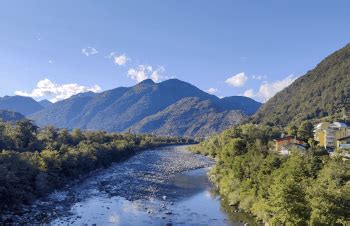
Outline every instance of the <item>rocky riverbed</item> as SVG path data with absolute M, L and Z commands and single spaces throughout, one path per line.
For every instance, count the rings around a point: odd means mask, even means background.
M 210 193 L 210 186 L 206 174 L 208 167 L 212 166 L 214 162 L 209 158 L 189 152 L 186 146 L 169 146 L 150 150 L 143 151 L 123 162 L 115 164 L 107 169 L 97 171 L 91 174 L 85 179 L 38 200 L 32 206 L 25 206 L 21 212 L 2 214 L 9 221 L 20 223 L 45 223 L 55 225 L 103 225 L 107 224 L 126 225 L 148 225 L 153 224 L 160 225 L 175 224 L 196 225 L 200 224 L 223 225 L 242 224 L 231 220 L 220 209 L 220 202 L 217 196 Z

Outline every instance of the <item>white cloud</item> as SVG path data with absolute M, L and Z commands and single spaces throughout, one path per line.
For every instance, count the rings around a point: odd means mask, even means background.
M 95 48 L 91 47 L 88 47 L 84 48 L 81 50 L 83 52 L 81 53 L 87 56 L 93 55 L 98 53 L 98 52 Z
M 115 64 L 120 65 L 118 66 L 122 66 L 126 64 L 128 60 L 127 56 L 125 54 L 118 56 L 114 56 L 114 60 Z
M 247 90 L 243 93 L 243 97 L 244 96 L 252 98 L 254 97 L 254 93 L 253 89 L 249 89 Z
M 290 75 L 285 78 L 271 83 L 267 82 L 263 82 L 260 86 L 258 92 L 254 93 L 253 89 L 246 90 L 243 95 L 252 98 L 256 98 L 264 102 L 268 100 L 272 97 L 277 93 L 285 88 L 291 84 L 295 81 L 297 77 L 293 75 Z
M 138 81 L 136 82 L 140 82 L 148 78 L 147 74 L 146 69 L 143 65 L 139 65 L 138 68 L 134 69 L 136 68 L 130 68 L 128 71 L 128 76 L 132 79 Z
M 159 82 L 163 80 L 168 78 L 168 76 L 164 75 L 165 73 L 165 69 L 163 66 L 159 66 L 155 69 L 153 69 L 153 67 L 149 65 L 139 65 L 138 67 L 134 68 L 130 68 L 128 71 L 128 76 L 132 79 L 138 82 L 140 82 L 146 79 L 151 79 L 155 82 Z
M 100 86 L 96 85 L 95 85 L 91 87 L 83 86 L 76 84 L 61 84 L 63 85 L 56 84 L 52 82 L 48 79 L 42 79 L 44 80 L 40 80 L 37 84 L 37 88 L 33 89 L 31 92 L 17 91 L 15 93 L 16 95 L 32 97 L 32 98 L 41 99 L 48 99 L 52 102 L 56 102 L 70 97 L 79 93 L 82 93 L 90 91 L 95 92 L 99 92 L 102 90 Z
M 159 66 L 156 70 L 152 70 L 154 69 L 151 67 L 148 68 L 149 71 L 152 71 L 152 73 L 150 77 L 153 81 L 158 82 L 162 81 L 163 80 L 168 78 L 168 77 L 164 75 L 165 71 L 165 68 L 163 66 Z
M 246 73 L 243 72 L 239 73 L 227 79 L 225 82 L 231 86 L 236 87 L 241 87 L 245 84 L 248 79 L 248 77 L 244 74 Z
M 106 57 L 104 58 L 113 59 L 114 63 L 120 66 L 122 66 L 126 65 L 127 62 L 130 61 L 130 58 L 125 55 L 127 54 L 123 54 L 119 55 L 117 53 L 113 52 L 111 52 L 108 56 L 104 56 Z
M 206 91 L 210 94 L 213 94 L 217 92 L 219 90 L 216 88 L 210 88 Z
M 54 63 L 53 60 L 48 60 L 48 63 L 53 64 Z

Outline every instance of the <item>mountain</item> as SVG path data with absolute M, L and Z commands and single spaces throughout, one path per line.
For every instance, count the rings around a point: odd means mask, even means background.
M 255 123 L 261 123 L 285 126 L 290 123 L 297 123 L 303 120 L 318 118 L 328 116 L 339 116 L 346 112 L 350 112 L 350 43 L 343 48 L 335 52 L 326 58 L 321 62 L 312 70 L 308 72 L 303 76 L 299 78 L 289 86 L 277 94 L 261 107 L 254 117 Z
M 257 112 L 257 111 L 261 106 L 262 104 L 250 98 L 243 96 L 232 96 L 230 97 L 225 97 L 221 99 L 222 105 L 226 106 L 226 109 L 231 110 L 241 110 L 245 113 L 249 115 L 252 115 Z
M 45 100 L 42 100 L 38 102 L 41 106 L 45 108 L 50 107 L 53 103 L 48 100 L 44 99 Z
M 43 109 L 43 106 L 42 106 L 37 102 L 33 99 L 29 97 L 17 96 L 6 96 L 4 97 L 0 97 L 0 110 L 5 110 L 14 111 L 20 113 L 24 115 L 28 115 Z
M 204 137 L 220 131 L 247 119 L 247 115 L 240 111 L 232 110 L 225 110 L 226 107 L 221 106 L 220 102 L 212 100 L 202 100 L 196 97 L 188 97 L 180 100 L 161 111 L 153 115 L 146 117 L 134 125 L 130 129 L 132 133 L 154 133 L 162 135 L 181 136 L 197 136 Z
M 2 121 L 9 122 L 7 121 L 11 122 L 15 122 L 25 118 L 22 114 L 16 112 L 5 110 L 0 110 L 0 120 Z
M 94 130 L 117 131 L 117 132 L 133 130 L 139 132 L 158 132 L 164 134 L 168 134 L 172 133 L 180 135 L 189 134 L 204 134 L 204 132 L 189 132 L 191 127 L 195 124 L 195 119 L 199 119 L 200 112 L 196 108 L 202 106 L 201 110 L 203 114 L 207 114 L 211 117 L 215 118 L 216 123 L 209 121 L 200 123 L 202 128 L 211 127 L 205 131 L 217 131 L 224 127 L 232 125 L 242 121 L 247 115 L 252 113 L 253 109 L 257 109 L 260 104 L 250 99 L 242 98 L 235 98 L 221 99 L 213 95 L 207 93 L 188 83 L 175 79 L 171 79 L 160 83 L 155 83 L 151 80 L 145 80 L 135 86 L 129 87 L 121 87 L 100 93 L 87 93 L 75 95 L 68 99 L 55 103 L 51 106 L 29 116 L 40 125 L 54 125 L 58 127 L 71 128 L 80 128 L 88 130 Z M 195 114 L 187 124 L 188 130 L 177 129 L 177 131 L 166 131 L 165 127 L 160 127 L 150 130 L 147 125 L 153 124 L 153 120 L 160 115 L 167 115 L 167 119 L 178 120 L 185 120 L 187 116 L 191 118 L 191 114 Z M 169 125 L 170 121 L 164 120 L 161 122 Z M 194 97 L 196 100 L 189 101 L 188 97 Z M 208 105 L 203 105 L 203 101 L 208 101 Z M 173 115 L 178 115 L 178 119 L 174 119 Z M 199 127 L 194 131 L 201 131 Z M 244 100 L 247 103 L 239 103 Z M 180 112 L 188 112 L 181 115 Z M 174 125 L 168 128 L 174 129 Z M 205 110 L 203 106 L 207 106 Z

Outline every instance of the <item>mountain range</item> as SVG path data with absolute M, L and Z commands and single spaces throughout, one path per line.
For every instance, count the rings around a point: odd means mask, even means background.
M 131 87 L 121 87 L 100 93 L 89 92 L 78 94 L 67 99 L 54 103 L 45 100 L 38 102 L 31 98 L 19 96 L 6 96 L 0 99 L 0 110 L 8 110 L 1 112 L 4 117 L 14 116 L 16 119 L 21 117 L 10 112 L 18 112 L 35 121 L 39 126 L 52 125 L 62 128 L 80 128 L 86 130 L 101 130 L 112 132 L 154 133 L 162 135 L 199 136 L 204 137 L 230 127 L 238 123 L 251 119 L 253 123 L 283 126 L 290 124 L 297 124 L 304 120 L 316 119 L 328 116 L 336 116 L 349 115 L 350 107 L 350 43 L 343 48 L 333 53 L 322 61 L 312 70 L 300 77 L 289 86 L 278 93 L 263 105 L 249 98 L 241 96 L 226 97 L 221 99 L 207 93 L 188 83 L 176 79 L 172 79 L 156 83 L 149 79 Z
M 286 88 L 277 94 L 264 104 L 254 116 L 253 122 L 274 125 L 285 126 L 289 124 L 297 124 L 304 120 L 316 119 L 329 116 L 332 117 L 342 117 L 344 114 L 349 116 L 350 106 L 350 44 L 349 44 L 327 57 L 316 66 L 315 68 L 299 78 Z
M 34 113 L 44 108 L 45 107 L 33 99 L 29 97 L 17 96 L 3 96 L 5 97 L 0 97 L 0 110 L 5 110 L 17 112 L 24 115 L 29 115 Z
M 15 122 L 25 118 L 23 115 L 17 112 L 5 110 L 0 110 L 0 119 L 1 121 L 10 122 Z
M 100 93 L 87 92 L 79 94 L 53 104 L 30 115 L 28 117 L 34 120 L 39 126 L 48 125 L 52 125 L 63 128 L 80 128 L 86 130 L 102 130 L 110 132 L 156 133 L 161 135 L 202 136 L 206 136 L 219 131 L 246 120 L 248 116 L 254 114 L 262 104 L 246 97 L 229 97 L 221 99 L 213 95 L 207 93 L 188 83 L 175 79 L 167 80 L 159 83 L 155 83 L 149 79 L 131 87 L 121 87 Z

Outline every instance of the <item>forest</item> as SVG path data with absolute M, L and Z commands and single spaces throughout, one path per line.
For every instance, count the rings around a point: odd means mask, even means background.
M 216 135 L 194 147 L 194 151 L 217 158 L 217 162 L 210 172 L 210 178 L 217 186 L 219 192 L 229 204 L 235 208 L 251 213 L 262 221 L 277 225 L 350 225 L 350 160 L 345 161 L 340 157 L 330 157 L 327 152 L 317 146 L 310 138 L 310 124 L 306 122 L 297 127 L 289 127 L 285 132 L 270 126 L 248 124 L 237 126 Z M 273 139 L 281 136 L 281 132 L 292 133 L 302 136 L 305 141 L 309 141 L 309 148 L 304 154 L 297 150 L 293 150 L 291 156 L 282 156 L 273 151 Z
M 253 117 L 253 122 L 259 124 L 264 124 L 278 126 L 286 126 L 292 123 L 297 124 L 307 120 L 316 120 L 325 117 L 341 117 L 349 114 L 350 110 L 350 44 L 348 44 L 330 55 L 320 62 L 314 69 L 309 71 L 304 75 L 295 80 L 292 84 L 276 94 L 263 105 Z
M 116 133 L 108 133 L 100 131 L 96 132 L 88 131 L 84 132 L 79 129 L 75 129 L 71 131 L 64 129 L 59 129 L 49 126 L 42 128 L 37 127 L 32 121 L 25 119 L 14 123 L 4 122 L 0 121 L 0 211 L 19 208 L 21 204 L 29 204 L 35 199 L 63 186 L 73 180 L 79 178 L 88 173 L 94 170 L 109 167 L 113 162 L 121 161 L 126 158 L 141 150 L 167 144 L 178 144 L 193 143 L 191 139 L 168 137 L 162 137 L 151 135 L 135 135 L 127 133 L 120 134 Z

